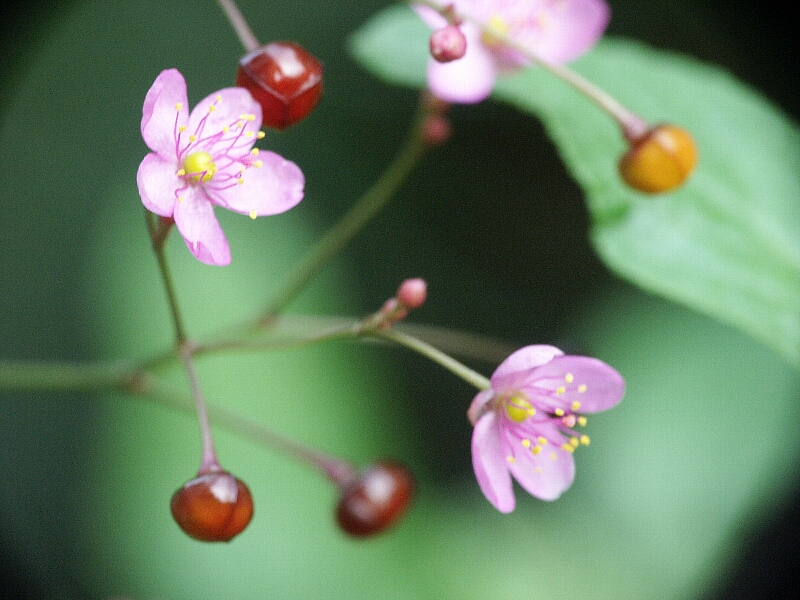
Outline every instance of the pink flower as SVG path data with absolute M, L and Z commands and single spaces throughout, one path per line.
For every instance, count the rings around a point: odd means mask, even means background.
M 513 511 L 515 504 L 511 476 L 530 494 L 544 500 L 554 500 L 570 487 L 574 477 L 573 451 L 580 445 L 588 445 L 589 438 L 575 430 L 586 425 L 586 418 L 580 414 L 606 410 L 618 404 L 624 393 L 625 382 L 619 373 L 601 361 L 590 357 L 564 355 L 558 348 L 544 345 L 531 345 L 516 351 L 500 364 L 491 377 L 491 388 L 477 394 L 467 414 L 474 425 L 472 441 L 472 457 L 475 474 L 485 496 L 500 511 L 506 513 Z
M 515 69 L 527 64 L 528 60 L 520 53 L 502 44 L 491 32 L 498 32 L 524 47 L 543 61 L 555 63 L 563 63 L 573 60 L 588 51 L 602 36 L 610 17 L 610 10 L 603 0 L 434 0 L 444 9 L 451 6 L 455 14 L 464 18 L 460 26 L 467 40 L 467 49 L 463 58 L 447 63 L 430 60 L 428 66 L 428 86 L 433 94 L 444 100 L 456 103 L 477 103 L 489 96 L 499 73 Z M 436 31 L 449 24 L 447 19 L 429 6 L 415 5 L 415 10 L 426 23 Z M 484 33 L 478 25 L 483 25 Z
M 143 139 L 152 152 L 145 156 L 138 169 L 137 182 L 143 204 L 150 211 L 163 217 L 172 217 L 192 254 L 203 263 L 226 266 L 231 261 L 229 244 L 214 214 L 214 204 L 252 217 L 281 213 L 295 206 L 303 197 L 304 177 L 297 165 L 272 152 L 260 151 L 252 146 L 265 134 L 259 130 L 262 122 L 261 107 L 244 88 L 225 88 L 205 98 L 189 114 L 186 83 L 179 71 L 171 69 L 160 73 L 145 97 L 141 127 Z

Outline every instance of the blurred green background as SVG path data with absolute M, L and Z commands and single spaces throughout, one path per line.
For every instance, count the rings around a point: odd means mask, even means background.
M 0 393 L 0 476 L 0 596 L 10 598 L 238 599 L 243 598 L 694 598 L 727 595 L 749 547 L 798 492 L 798 377 L 780 358 L 740 333 L 680 307 L 644 295 L 609 274 L 588 247 L 586 208 L 538 123 L 492 101 L 452 110 L 455 132 L 450 144 L 430 154 L 388 208 L 293 306 L 291 311 L 357 315 L 376 309 L 405 276 L 429 280 L 429 301 L 411 321 L 468 330 L 521 344 L 550 343 L 605 359 L 627 377 L 628 395 L 616 410 L 590 419 L 591 447 L 577 454 L 577 484 L 552 505 L 519 495 L 516 513 L 500 516 L 480 494 L 471 471 L 466 410 L 475 390 L 425 361 L 400 350 L 337 344 L 265 355 L 206 357 L 198 365 L 208 399 L 362 465 L 382 454 L 410 463 L 420 482 L 415 508 L 392 534 L 365 542 L 349 541 L 333 524 L 336 491 L 306 466 L 219 429 L 216 440 L 223 464 L 251 485 L 256 504 L 255 520 L 229 545 L 204 545 L 186 538 L 169 518 L 168 499 L 199 465 L 197 425 L 191 417 L 124 398 L 66 394 Z M 173 333 L 146 235 L 134 178 L 146 149 L 139 132 L 143 96 L 160 70 L 177 66 L 187 78 L 191 103 L 232 82 L 241 48 L 214 2 L 66 1 L 5 4 L 0 111 L 0 359 L 88 359 L 142 356 L 168 348 Z M 189 331 L 197 337 L 252 315 L 295 261 L 391 160 L 414 111 L 415 92 L 383 86 L 364 72 L 346 55 L 344 38 L 387 2 L 241 1 L 240 6 L 261 41 L 298 40 L 326 63 L 326 93 L 313 117 L 284 133 L 269 133 L 263 144 L 301 165 L 307 179 L 306 200 L 286 215 L 256 220 L 219 213 L 232 247 L 233 265 L 221 270 L 194 262 L 180 239 L 170 239 L 169 252 Z M 657 2 L 613 1 L 611 31 L 724 65 L 797 118 L 800 93 L 795 22 L 766 3 Z M 775 561 L 758 591 L 766 598 L 781 579 Z M 797 539 L 791 539 L 782 559 L 797 558 Z M 496 365 L 474 364 L 488 376 Z

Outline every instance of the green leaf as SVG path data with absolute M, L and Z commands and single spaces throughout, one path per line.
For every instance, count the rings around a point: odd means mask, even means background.
M 605 38 L 592 52 L 573 64 L 573 68 L 652 123 L 671 122 L 689 129 L 699 147 L 700 163 L 689 181 L 676 192 L 649 197 L 628 188 L 618 176 L 617 161 L 627 148 L 616 125 L 590 101 L 547 72 L 536 68 L 499 80 L 493 96 L 542 119 L 570 172 L 585 191 L 592 220 L 592 243 L 603 261 L 616 273 L 648 291 L 685 304 L 738 327 L 780 352 L 791 363 L 800 367 L 800 134 L 796 125 L 767 100 L 723 70 L 677 54 L 653 50 L 638 42 Z M 418 87 L 424 86 L 428 30 L 407 7 L 393 7 L 380 13 L 351 39 L 352 53 L 369 69 L 386 81 Z

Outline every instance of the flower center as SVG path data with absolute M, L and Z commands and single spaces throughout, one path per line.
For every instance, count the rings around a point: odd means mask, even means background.
M 212 155 L 204 151 L 198 151 L 190 154 L 183 160 L 183 170 L 187 178 L 196 183 L 205 183 L 211 180 L 217 171 Z
M 535 415 L 536 411 L 529 400 L 522 394 L 518 393 L 518 394 L 508 397 L 505 401 L 504 405 L 506 413 L 511 420 L 517 423 L 521 423 L 531 416 Z

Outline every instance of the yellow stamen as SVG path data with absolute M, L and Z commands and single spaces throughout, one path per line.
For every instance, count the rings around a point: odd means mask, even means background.
M 564 450 L 568 452 L 573 453 L 575 449 L 573 446 L 567 443 L 565 443 L 560 447 Z
M 563 394 L 566 390 L 564 386 L 561 386 L 556 389 L 556 394 L 559 395 Z
M 515 458 L 512 456 L 507 456 L 506 460 L 507 460 L 508 463 L 512 463 L 515 462 Z
M 528 439 L 523 439 L 521 442 L 522 446 L 526 448 L 529 448 L 531 445 L 531 441 Z
M 580 444 L 579 438 L 575 437 L 571 437 L 569 441 L 569 443 L 573 448 L 577 448 Z
M 584 416 L 579 416 L 577 420 L 578 425 L 582 427 L 586 426 L 587 422 L 587 418 Z
M 559 408 L 556 408 L 554 412 L 555 416 L 560 417 L 564 416 L 565 413 L 563 409 Z
M 584 393 L 586 391 L 587 387 L 585 384 L 581 384 L 578 388 L 578 392 L 580 393 Z
M 590 439 L 588 435 L 582 435 L 580 438 L 580 443 L 583 445 L 588 446 L 590 443 Z
M 576 401 L 574 401 L 571 406 L 573 412 L 577 412 L 580 408 L 581 405 L 580 402 Z
M 256 136 L 259 140 L 264 138 L 266 134 L 262 131 L 258 131 Z
M 178 111 L 182 110 L 182 103 L 176 103 L 175 106 L 175 110 Z
M 568 384 L 573 382 L 574 378 L 572 374 L 571 373 L 567 373 L 565 376 L 565 380 Z

